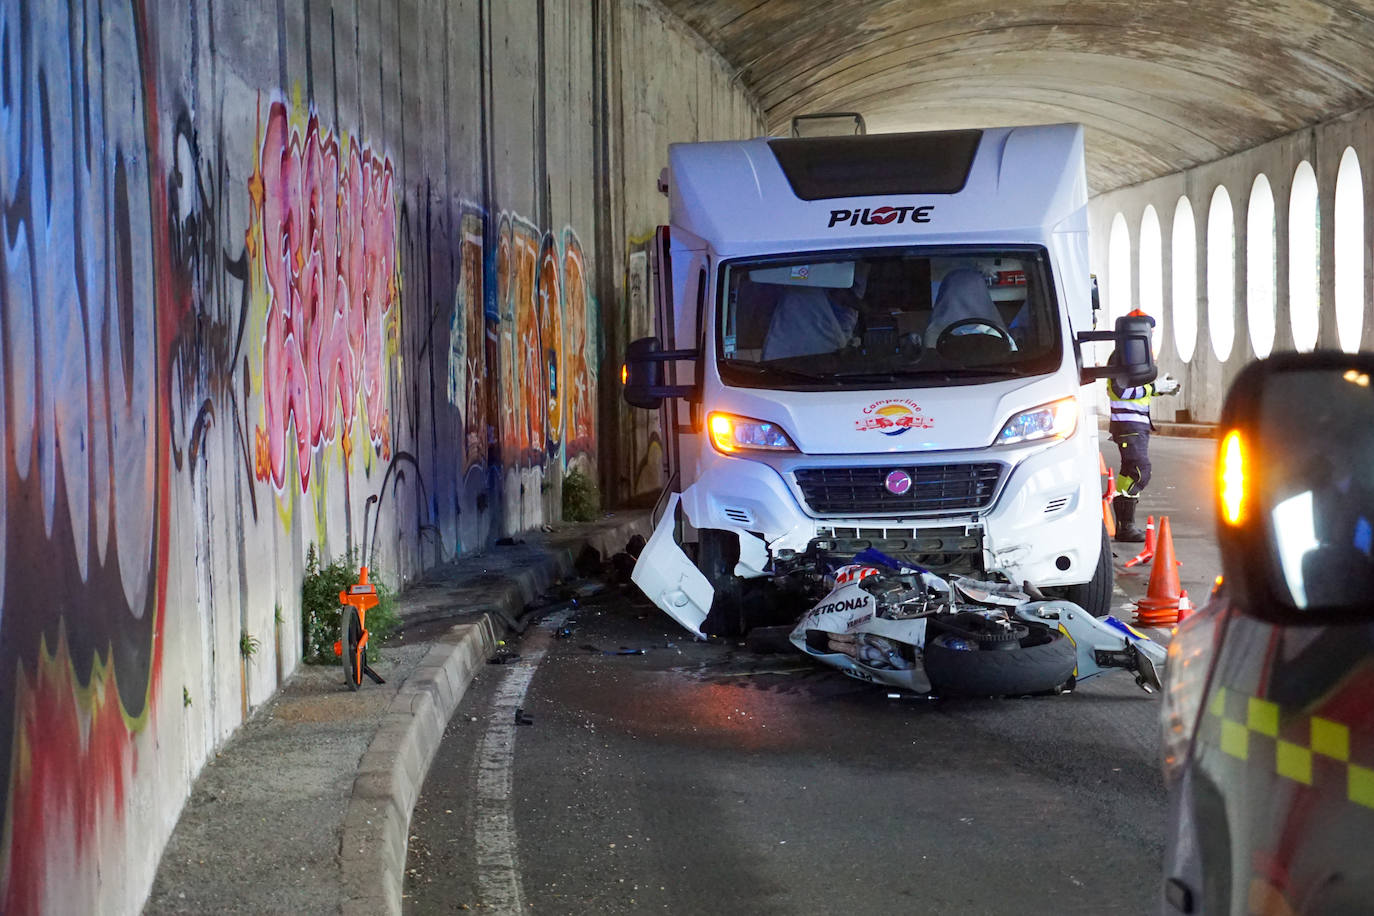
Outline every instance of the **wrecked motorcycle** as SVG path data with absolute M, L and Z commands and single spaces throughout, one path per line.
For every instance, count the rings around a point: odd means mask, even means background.
M 999 696 L 1065 692 L 1086 678 L 1117 668 L 1129 671 L 1147 693 L 1160 689 L 1166 650 L 1139 631 L 1110 616 L 1098 620 L 1073 602 L 1045 599 L 1032 589 L 954 575 L 947 580 L 923 569 L 910 567 L 870 549 L 824 578 L 831 591 L 796 624 L 789 638 L 800 651 L 857 679 L 919 694 L 947 696 Z

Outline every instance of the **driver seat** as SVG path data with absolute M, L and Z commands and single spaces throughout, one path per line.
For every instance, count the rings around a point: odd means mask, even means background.
M 943 331 L 957 322 L 972 319 L 979 320 L 1010 335 L 998 310 L 992 300 L 985 279 L 980 271 L 969 268 L 960 268 L 949 272 L 942 280 L 924 337 L 924 345 L 933 350 Z M 970 325 L 965 333 L 988 333 Z

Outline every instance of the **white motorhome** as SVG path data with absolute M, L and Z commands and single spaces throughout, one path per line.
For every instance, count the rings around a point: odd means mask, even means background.
M 1137 385 L 1155 376 L 1144 320 L 1121 319 L 1115 332 L 1093 332 L 1082 128 L 1080 124 L 899 134 L 675 144 L 666 173 L 671 223 L 659 230 L 657 250 L 661 335 L 630 344 L 623 377 L 629 403 L 664 410 L 671 482 L 660 503 L 661 517 L 635 568 L 634 579 L 652 600 L 691 631 L 700 633 L 714 607 L 713 631 L 726 633 L 750 622 L 738 596 L 740 579 L 770 575 L 801 557 L 842 559 L 868 547 L 938 573 L 967 572 L 1052 588 L 1099 616 L 1108 610 L 1113 573 L 1104 524 L 1092 382 L 1110 373 Z M 1119 355 L 1110 368 L 1085 368 L 1084 343 L 1112 340 Z

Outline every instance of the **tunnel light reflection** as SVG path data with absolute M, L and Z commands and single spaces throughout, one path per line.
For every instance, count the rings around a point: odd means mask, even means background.
M 1368 387 L 1370 382 L 1369 376 L 1352 369 L 1343 374 L 1343 379 L 1348 382 L 1363 387 Z
M 1299 608 L 1307 607 L 1307 598 L 1303 574 L 1303 561 L 1307 554 L 1319 546 L 1315 532 L 1313 492 L 1309 490 L 1281 502 L 1274 507 L 1271 514 L 1273 531 L 1283 575 L 1295 605 Z

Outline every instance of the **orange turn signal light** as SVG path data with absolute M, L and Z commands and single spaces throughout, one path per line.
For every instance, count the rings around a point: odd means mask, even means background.
M 1226 434 L 1221 445 L 1218 473 L 1218 490 L 1223 519 L 1232 526 L 1240 525 L 1244 518 L 1246 506 L 1247 464 L 1246 450 L 1240 432 L 1233 429 Z
M 731 418 L 727 415 L 713 412 L 710 416 L 710 433 L 714 447 L 723 452 L 732 452 L 736 450 L 733 425 Z

